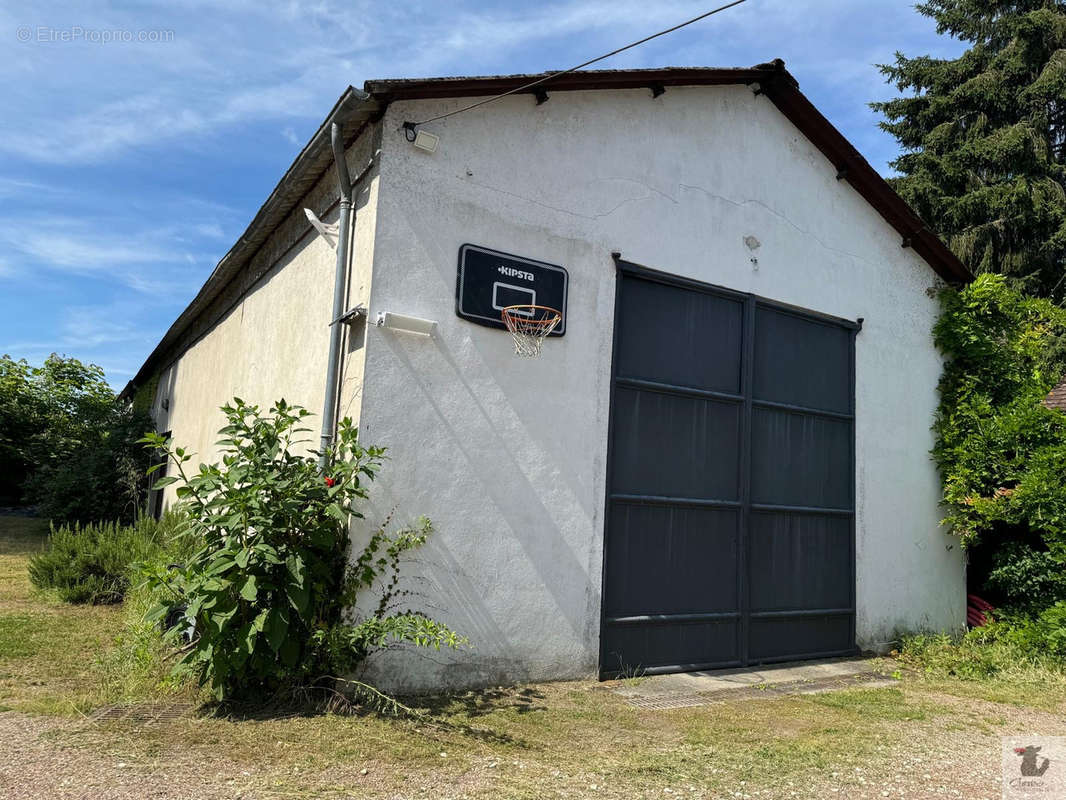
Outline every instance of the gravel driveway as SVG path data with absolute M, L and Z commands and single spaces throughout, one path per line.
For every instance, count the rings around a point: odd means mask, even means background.
M 507 797 L 493 781 L 512 765 L 477 764 L 461 775 L 435 774 L 432 769 L 405 774 L 398 785 L 396 775 L 357 764 L 325 763 L 313 768 L 296 769 L 265 753 L 256 763 L 237 763 L 209 749 L 146 748 L 134 723 L 100 725 L 86 719 L 73 720 L 0 712 L 0 797 L 105 800 L 155 798 L 404 797 L 416 798 Z M 974 720 L 999 719 L 992 729 L 980 723 L 937 730 L 924 729 L 905 747 L 886 745 L 865 766 L 824 773 L 812 782 L 757 788 L 738 781 L 734 791 L 718 795 L 687 785 L 639 796 L 666 798 L 819 798 L 845 797 L 851 800 L 954 798 L 998 800 L 999 796 L 1001 736 L 1021 731 L 1062 732 L 1064 715 L 940 695 L 945 702 L 962 705 Z M 623 785 L 586 776 L 562 776 L 556 771 L 544 777 L 542 797 L 633 797 Z M 514 761 L 517 769 L 545 767 Z

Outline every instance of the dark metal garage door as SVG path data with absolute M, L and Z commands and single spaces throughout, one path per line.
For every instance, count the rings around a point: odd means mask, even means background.
M 751 296 L 668 276 L 621 262 L 615 323 L 600 667 L 604 677 L 629 671 L 664 672 L 849 654 L 854 648 L 854 323 L 788 308 Z

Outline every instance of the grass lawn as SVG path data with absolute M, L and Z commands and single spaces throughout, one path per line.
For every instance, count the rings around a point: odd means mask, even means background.
M 1066 678 L 1025 672 L 995 681 L 959 681 L 904 674 L 896 687 L 724 702 L 704 707 L 659 711 L 633 709 L 606 684 L 588 681 L 514 687 L 414 701 L 428 716 L 420 720 L 317 714 L 263 715 L 251 718 L 203 715 L 143 723 L 93 721 L 87 714 L 113 702 L 171 702 L 176 698 L 145 682 L 132 687 L 122 680 L 115 641 L 125 624 L 121 607 L 68 606 L 32 589 L 26 577 L 27 556 L 40 547 L 47 529 L 34 520 L 0 516 L 0 710 L 0 797 L 433 797 L 611 797 L 920 798 L 924 797 L 999 798 L 1001 736 L 1066 731 Z
M 28 557 L 41 548 L 48 531 L 48 523 L 32 518 L 0 516 L 0 708 L 71 714 L 88 709 L 99 696 L 101 675 L 95 667 L 95 656 L 107 650 L 121 625 L 122 609 L 110 606 L 69 606 L 34 590 L 27 577 Z

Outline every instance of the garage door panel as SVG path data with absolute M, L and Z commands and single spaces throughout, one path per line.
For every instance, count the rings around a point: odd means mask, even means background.
M 739 495 L 739 448 L 741 405 L 736 403 L 618 387 L 614 396 L 613 446 L 612 459 L 613 491 L 617 493 L 708 499 L 736 500 Z
M 644 669 L 665 666 L 724 666 L 737 663 L 741 657 L 738 648 L 738 626 L 735 619 L 711 622 L 691 622 L 633 625 L 608 625 L 605 633 L 604 652 L 604 667 L 611 672 L 632 672 Z
M 849 414 L 852 410 L 851 371 L 840 367 L 850 362 L 851 332 L 839 326 L 801 317 L 793 313 L 759 306 L 756 310 L 752 394 L 753 398 Z
M 814 416 L 766 408 L 755 408 L 752 413 L 751 460 L 751 496 L 754 503 L 845 509 L 850 508 L 852 495 L 852 424 L 850 420 Z
M 851 535 L 851 521 L 849 517 L 782 513 L 752 513 L 750 520 L 749 553 L 750 575 L 750 608 L 752 612 L 782 610 L 848 608 L 851 604 L 852 589 L 851 568 L 852 558 Z
M 828 616 L 761 619 L 755 616 L 750 620 L 749 647 L 749 659 L 755 661 L 842 653 L 852 649 L 852 620 L 850 615 L 841 615 Z
M 742 295 L 620 264 L 611 414 L 605 542 L 601 667 L 605 675 L 639 669 L 709 668 L 854 652 L 854 327 Z
M 605 599 L 608 616 L 733 611 L 739 610 L 737 563 L 739 514 L 737 510 L 618 504 L 612 506 L 607 558 L 614 567 Z
M 620 314 L 623 318 L 640 322 L 620 329 L 616 372 L 618 376 L 736 394 L 740 392 L 741 372 L 741 343 L 743 323 L 743 304 L 736 300 L 648 281 L 626 281 L 622 289 Z

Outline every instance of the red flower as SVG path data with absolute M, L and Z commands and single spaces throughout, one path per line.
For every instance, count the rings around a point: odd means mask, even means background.
M 334 486 L 336 482 L 333 478 L 327 477 L 325 477 L 325 482 L 327 486 L 328 487 L 332 487 Z

